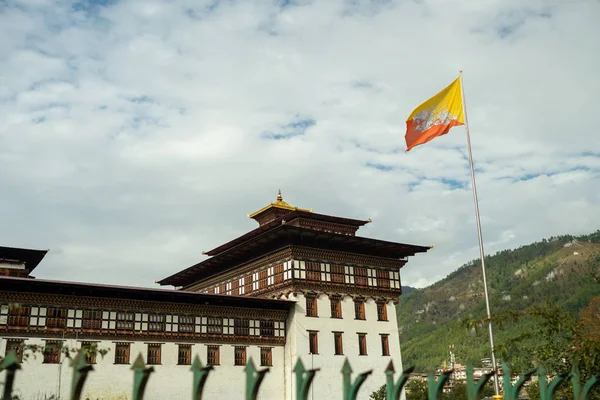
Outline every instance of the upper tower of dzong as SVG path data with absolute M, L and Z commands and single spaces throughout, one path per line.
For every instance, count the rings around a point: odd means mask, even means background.
M 408 257 L 429 250 L 430 246 L 421 246 L 356 236 L 357 230 L 372 220 L 360 220 L 315 213 L 311 210 L 295 207 L 284 201 L 279 191 L 276 200 L 248 216 L 258 222 L 258 228 L 204 253 L 212 257 L 159 281 L 160 285 L 171 285 L 190 291 L 229 295 L 272 297 L 277 298 L 290 292 L 311 292 L 380 298 L 394 300 L 401 294 L 400 270 L 406 263 Z

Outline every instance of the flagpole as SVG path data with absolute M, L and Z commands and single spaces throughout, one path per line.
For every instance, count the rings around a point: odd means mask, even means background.
M 497 366 L 494 349 L 494 341 L 491 316 L 490 306 L 488 294 L 484 256 L 484 250 L 478 201 L 473 160 L 472 154 L 468 120 L 467 115 L 467 111 L 463 83 L 463 77 L 462 70 L 460 70 L 460 82 L 462 102 L 464 114 L 466 135 L 467 137 L 468 151 L 471 175 L 473 196 L 475 209 L 477 229 L 480 254 L 485 299 L 488 323 L 490 342 L 492 361 L 492 365 L 494 373 L 494 380 L 495 398 L 502 398 L 499 393 L 500 391 Z

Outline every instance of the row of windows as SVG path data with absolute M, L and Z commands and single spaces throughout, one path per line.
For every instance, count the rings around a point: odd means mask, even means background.
M 312 317 L 318 317 L 318 311 L 317 306 L 318 304 L 316 295 L 306 295 L 306 315 Z M 331 318 L 342 318 L 341 297 L 330 297 L 331 314 Z M 355 319 L 362 320 L 366 320 L 365 305 L 365 301 L 361 299 L 354 299 Z M 377 313 L 378 321 L 388 321 L 386 302 L 377 302 Z
M 309 354 L 319 354 L 319 332 L 308 330 L 309 342 Z M 333 332 L 334 348 L 334 355 L 344 355 L 343 346 L 343 332 L 337 332 Z M 368 355 L 367 350 L 367 333 L 357 333 L 359 351 L 359 355 Z M 389 334 L 380 334 L 381 351 L 383 356 L 390 356 L 389 347 Z
M 48 364 L 58 364 L 61 360 L 61 354 L 62 342 L 55 340 L 47 340 L 43 350 L 43 363 Z M 130 364 L 130 350 L 131 342 L 115 343 L 114 364 Z M 147 343 L 147 365 L 156 365 L 161 364 L 162 348 L 162 343 Z M 192 361 L 192 344 L 178 344 L 178 365 L 190 365 Z M 206 361 L 207 365 L 220 365 L 220 345 L 208 345 L 206 348 Z M 17 356 L 19 362 L 22 362 L 24 347 L 24 340 L 12 339 L 7 339 L 6 354 L 10 351 L 14 351 Z M 80 347 L 84 350 L 87 349 L 86 354 L 86 360 L 88 364 L 96 364 L 97 346 L 97 342 L 89 342 L 83 341 Z M 234 354 L 233 365 L 246 365 L 246 346 L 234 346 Z M 272 366 L 272 348 L 268 347 L 260 347 L 260 366 Z
M 307 261 L 295 261 L 292 260 L 225 282 L 203 291 L 202 293 L 236 295 L 243 295 L 264 289 L 270 286 L 279 284 L 292 279 L 297 279 L 316 282 L 325 282 L 362 287 L 379 287 L 389 289 L 400 289 L 400 281 L 399 270 L 391 271 L 387 269 L 379 269 L 368 267 L 357 267 Z
M 275 337 L 285 337 L 285 321 L 243 319 L 186 315 L 163 314 L 123 311 L 70 309 L 51 307 L 25 306 L 11 307 L 6 305 L 0 305 L 0 325 L 8 325 L 12 327 L 69 328 L 75 330 L 97 330 L 164 333 L 252 336 Z

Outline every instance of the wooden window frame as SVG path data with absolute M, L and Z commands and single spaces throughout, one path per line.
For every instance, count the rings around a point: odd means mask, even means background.
M 245 366 L 247 362 L 247 347 L 245 346 L 235 346 L 234 349 L 234 366 Z
M 192 345 L 190 344 L 178 344 L 178 358 L 177 365 L 191 365 L 192 357 Z
M 7 339 L 6 338 L 7 342 L 5 350 L 5 358 L 11 350 L 15 353 L 18 363 L 22 363 L 23 359 L 24 345 L 24 340 L 22 339 Z
M 359 351 L 359 356 L 367 356 L 368 354 L 367 338 L 367 334 L 365 333 L 357 333 L 358 337 Z
M 321 282 L 321 263 L 317 262 L 310 261 L 306 261 L 305 263 L 306 269 L 306 279 L 307 281 L 316 282 Z
M 355 313 L 355 319 L 358 320 L 366 320 L 365 304 L 365 300 L 363 299 L 354 299 Z
M 186 315 L 180 315 L 179 318 L 178 331 L 181 333 L 188 333 L 193 334 L 195 330 L 195 318 L 194 316 Z
M 378 321 L 389 321 L 388 319 L 387 308 L 387 304 L 384 302 L 377 302 L 377 309 Z
M 343 332 L 337 332 L 333 331 L 334 337 L 334 355 L 344 355 L 343 346 Z
M 237 336 L 250 336 L 250 324 L 248 319 L 240 319 L 236 318 L 234 321 L 234 335 Z
M 62 348 L 62 341 L 56 340 L 46 340 L 45 345 L 43 351 L 43 364 L 59 364 L 61 360 Z
M 130 353 L 131 343 L 127 342 L 115 342 L 115 355 L 113 364 L 118 365 L 130 365 Z M 124 354 L 120 354 L 120 350 L 121 348 Z
M 216 345 L 207 345 L 207 355 L 206 359 L 207 361 L 207 365 L 220 365 L 220 346 Z
M 46 326 L 50 329 L 65 329 L 67 324 L 67 309 L 65 308 L 52 307 L 48 307 L 47 314 L 47 319 Z
M 331 318 L 334 318 L 339 319 L 343 318 L 342 313 L 342 301 L 341 297 L 337 296 L 330 297 Z
M 309 317 L 318 317 L 318 306 L 317 295 L 305 295 L 306 303 L 306 316 Z
M 317 355 L 319 354 L 318 349 L 318 331 L 314 331 L 308 330 L 309 336 L 309 354 L 313 354 Z
M 368 269 L 367 267 L 354 267 L 354 281 L 356 286 L 361 287 L 368 287 L 368 275 L 367 277 L 368 271 L 367 273 Z
M 382 356 L 390 356 L 389 343 L 389 334 L 380 334 L 381 340 L 382 352 Z
M 344 266 L 340 264 L 331 264 L 331 282 L 335 284 L 338 284 L 343 285 L 345 281 L 344 274 Z
M 386 288 L 384 289 L 389 289 L 391 286 L 389 271 L 390 270 L 384 269 L 376 269 L 377 285 L 379 287 Z
M 149 365 L 161 365 L 162 353 L 162 344 L 160 343 L 147 343 L 147 360 L 146 364 Z
M 261 320 L 260 323 L 260 336 L 267 337 L 275 337 L 275 321 L 269 320 Z
M 271 347 L 261 347 L 260 350 L 260 360 L 261 366 L 273 366 L 272 349 Z
M 86 362 L 91 365 L 96 364 L 97 348 L 97 343 L 99 342 L 93 341 L 82 341 L 81 344 L 81 350 L 87 349 L 89 350 L 85 350 Z

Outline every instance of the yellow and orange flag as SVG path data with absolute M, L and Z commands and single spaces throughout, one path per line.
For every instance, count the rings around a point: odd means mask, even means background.
M 461 79 L 459 76 L 456 80 L 440 92 L 416 108 L 410 115 L 407 120 L 407 131 L 405 136 L 407 147 L 407 152 L 414 147 L 428 142 L 439 136 L 446 134 L 452 127 L 456 126 L 463 125 L 465 121 L 461 88 Z

